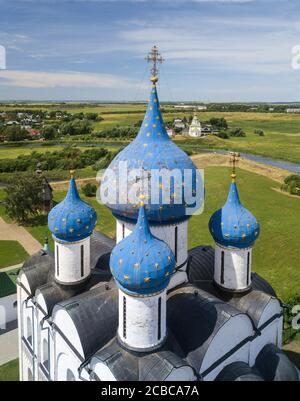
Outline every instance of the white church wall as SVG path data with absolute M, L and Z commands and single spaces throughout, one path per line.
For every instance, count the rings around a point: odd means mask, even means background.
M 176 368 L 174 367 L 170 374 L 166 377 L 164 381 L 194 381 L 197 379 L 192 368 L 189 366 L 181 366 L 183 367 Z
M 54 309 L 52 316 L 53 316 L 53 321 L 60 331 L 64 333 L 64 334 L 71 342 L 73 346 L 83 358 L 84 354 L 80 338 L 75 325 L 69 314 L 63 309 L 58 306 L 57 305 Z M 65 352 L 65 345 L 61 351 L 57 347 L 57 352 Z M 59 334 L 55 329 L 55 334 L 60 338 Z
M 251 283 L 251 274 L 252 252 L 252 248 L 239 249 L 227 248 L 221 246 L 216 243 L 215 250 L 214 277 L 215 282 L 221 286 L 233 290 L 242 290 L 247 288 Z
M 58 381 L 81 381 L 79 377 L 78 370 L 80 363 L 78 359 L 71 353 L 66 349 L 67 353 L 61 352 L 57 354 L 56 361 L 56 375 L 55 380 Z M 60 345 L 60 341 L 58 338 L 58 345 Z
M 153 235 L 167 243 L 176 257 L 176 263 L 178 267 L 187 261 L 188 253 L 188 221 L 184 221 L 176 225 L 172 225 L 150 226 L 151 231 Z M 117 243 L 130 234 L 134 230 L 135 225 L 130 223 L 124 222 L 120 220 L 117 220 L 117 225 L 116 229 L 117 237 Z M 185 272 L 186 268 L 186 262 L 185 265 L 180 268 L 181 271 L 172 276 L 170 282 L 168 289 L 174 288 L 174 287 L 187 281 L 187 276 Z
M 266 344 L 272 343 L 276 345 L 281 349 L 282 342 L 283 317 L 278 317 L 269 324 L 261 331 L 261 335 L 258 336 L 253 340 L 251 344 L 249 362 L 250 366 L 253 366 L 255 364 L 255 360 L 258 354 L 261 350 Z M 267 305 L 264 310 L 258 323 L 258 328 L 262 327 L 262 325 L 269 321 L 272 317 L 276 315 L 281 314 L 282 310 L 281 306 L 278 300 L 272 297 Z
M 96 363 L 93 368 L 93 371 L 98 377 L 101 381 L 116 381 L 116 379 L 115 377 L 109 368 L 105 363 L 99 361 L 99 362 Z
M 48 323 L 48 321 L 43 319 L 47 316 L 48 310 L 44 298 L 41 293 L 37 292 L 36 298 L 36 302 L 39 304 L 40 308 L 37 308 L 38 312 L 37 317 L 37 331 L 38 345 L 37 356 L 38 364 L 39 380 L 48 380 L 52 378 L 51 372 L 51 368 L 53 364 L 51 356 L 53 360 L 53 348 L 51 331 L 51 327 Z
M 17 294 L 18 326 L 18 335 L 19 357 L 19 375 L 20 381 L 25 380 L 28 374 L 28 365 L 30 362 L 32 370 L 32 357 L 23 342 L 22 337 L 26 337 L 25 327 L 26 319 L 24 316 L 26 308 L 25 302 L 28 297 L 28 293 L 30 293 L 30 287 L 27 279 L 25 274 L 21 273 L 17 281 Z
M 204 381 L 211 381 L 215 380 L 218 375 L 223 369 L 226 366 L 234 362 L 238 362 L 241 361 L 247 363 L 248 363 L 250 348 L 250 343 L 248 342 L 229 357 L 223 362 L 218 365 L 217 367 L 204 377 Z
M 136 297 L 130 296 L 119 290 L 119 323 L 118 334 L 121 340 L 129 346 L 129 347 L 143 349 L 150 348 L 159 344 L 164 340 L 166 333 L 166 290 L 157 295 L 149 297 Z M 160 317 L 158 313 L 160 309 Z
M 22 367 L 22 371 L 21 375 L 22 379 L 26 381 L 30 381 L 35 380 L 35 371 L 36 367 L 35 360 L 35 346 L 36 342 L 35 337 L 35 311 L 33 303 L 30 299 L 25 298 L 22 302 L 21 305 L 22 337 L 21 339 Z
M 17 294 L 15 293 L 8 296 L 0 298 L 0 328 L 5 330 L 7 322 L 8 323 L 14 321 L 17 319 Z
M 227 353 L 228 353 L 244 340 L 253 335 L 253 327 L 248 315 L 240 314 L 232 317 L 221 327 L 212 340 L 202 362 L 200 370 L 200 374 L 204 372 L 214 364 L 217 361 Z M 241 361 L 248 362 L 250 347 L 250 343 L 248 342 L 231 355 L 204 378 L 206 380 L 213 380 L 223 368 L 223 367 L 232 362 L 237 361 Z
M 254 365 L 257 356 L 264 346 L 271 343 L 274 344 L 280 348 L 282 347 L 282 337 L 283 321 L 283 317 L 279 317 L 274 320 L 269 324 L 262 330 L 261 329 L 261 334 L 254 339 L 251 344 L 249 360 L 250 367 Z M 270 314 L 271 309 L 276 306 L 273 304 L 272 306 L 266 314 Z M 264 317 L 262 317 L 261 321 L 265 320 L 266 321 Z M 258 327 L 262 326 L 260 323 Z
M 80 380 L 78 373 L 78 369 L 82 362 L 78 356 L 74 353 L 72 349 L 60 334 L 60 330 L 71 343 L 74 348 L 78 352 L 82 359 L 84 359 L 84 354 L 81 342 L 76 328 L 69 314 L 58 306 L 54 308 L 53 315 L 53 320 L 59 331 L 54 328 L 53 331 L 53 340 L 55 345 L 54 360 L 55 367 L 54 380 L 60 380 L 64 381 L 67 380 L 67 376 L 71 377 L 71 373 L 74 377 L 74 380 Z
M 72 243 L 67 243 L 55 241 L 55 277 L 59 282 L 66 283 L 71 283 L 83 280 L 90 275 L 90 236 L 84 240 Z

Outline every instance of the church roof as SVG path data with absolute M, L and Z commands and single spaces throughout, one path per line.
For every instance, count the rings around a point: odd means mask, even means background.
M 250 247 L 258 237 L 260 231 L 260 227 L 256 219 L 250 211 L 248 210 L 241 204 L 236 183 L 237 182 L 233 181 L 230 188 L 227 200 L 224 206 L 212 215 L 209 222 L 209 229 L 216 243 L 226 247 L 243 248 Z
M 109 188 L 116 185 L 115 181 L 124 179 L 119 170 L 120 163 L 126 162 L 128 172 L 132 172 L 137 169 L 142 172 L 149 173 L 149 176 L 143 180 L 136 180 L 136 176 L 130 178 L 128 173 L 128 189 L 139 188 L 142 181 L 144 184 L 144 188 L 148 188 L 149 201 L 145 198 L 145 206 L 150 224 L 167 223 L 176 222 L 190 218 L 186 211 L 187 206 L 194 206 L 195 200 L 191 200 L 190 205 L 186 205 L 187 200 L 183 197 L 184 189 L 187 179 L 186 174 L 184 177 L 184 170 L 189 170 L 191 173 L 191 179 L 188 183 L 190 191 L 194 196 L 196 191 L 198 175 L 195 166 L 191 160 L 169 137 L 166 131 L 160 109 L 156 86 L 155 83 L 151 90 L 150 99 L 144 119 L 137 136 L 128 146 L 119 153 L 111 163 L 107 171 L 114 171 L 116 178 L 112 178 L 112 176 L 106 172 L 103 178 L 102 184 Z M 121 202 L 119 199 L 122 194 L 117 186 L 117 195 L 116 202 L 110 201 L 106 203 L 116 217 L 125 220 L 136 220 L 138 215 L 137 205 L 125 200 Z M 180 179 L 168 180 L 167 184 L 157 185 L 157 202 L 151 201 L 155 191 L 148 187 L 149 181 L 154 173 L 171 172 L 175 169 L 180 173 Z
M 163 241 L 153 236 L 150 230 L 144 206 L 140 206 L 138 220 L 135 228 L 132 233 L 116 245 L 111 254 L 110 265 L 112 273 L 119 287 L 126 292 L 132 294 L 152 294 L 160 291 L 167 287 L 176 264 L 174 256 L 168 245 Z
M 53 208 L 48 215 L 48 226 L 54 237 L 62 241 L 68 242 L 79 241 L 91 235 L 95 226 L 97 217 L 94 209 L 80 198 L 76 185 L 75 179 L 72 177 L 70 181 L 69 188 L 65 199 Z

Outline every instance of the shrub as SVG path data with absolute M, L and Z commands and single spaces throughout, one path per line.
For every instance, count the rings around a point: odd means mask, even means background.
M 218 133 L 217 132 L 217 136 L 220 138 L 225 139 L 229 139 L 229 137 L 228 133 L 224 132 L 226 131 L 222 131 Z
M 282 184 L 281 188 L 282 190 L 290 193 L 291 194 L 300 196 L 300 175 L 292 174 L 284 179 L 284 184 Z
M 225 118 L 211 118 L 209 121 L 213 128 L 218 129 L 222 129 L 226 130 L 228 127 L 228 126 L 227 122 Z
M 82 190 L 85 196 L 90 197 L 92 197 L 96 195 L 97 187 L 95 184 L 88 183 L 82 187 Z
M 238 128 L 234 128 L 230 133 L 230 136 L 235 137 L 246 137 L 246 134 L 241 128 L 237 127 Z
M 255 129 L 254 132 L 256 134 L 259 136 L 264 136 L 265 135 L 263 130 L 259 129 Z

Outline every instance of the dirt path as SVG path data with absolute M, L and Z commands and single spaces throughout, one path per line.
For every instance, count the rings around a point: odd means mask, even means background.
M 23 247 L 29 255 L 31 255 L 37 252 L 41 249 L 41 245 L 25 228 L 13 223 L 14 224 L 7 224 L 0 216 L 0 240 L 11 240 L 18 241 Z
M 58 190 L 66 190 L 69 184 L 69 180 L 65 180 L 67 181 L 61 181 L 51 182 L 50 184 L 53 189 Z M 76 181 L 77 187 L 81 187 L 83 185 L 87 183 L 91 183 L 96 184 L 96 178 L 80 178 L 82 179 L 76 178 Z
M 278 182 L 282 183 L 285 177 L 292 173 L 287 170 L 282 169 L 275 167 L 269 166 L 258 162 L 245 159 L 241 158 L 239 159 L 238 166 L 239 168 L 265 176 L 274 180 Z M 198 168 L 204 168 L 208 166 L 225 166 L 229 167 L 229 157 L 226 155 L 222 155 L 215 153 L 206 153 L 192 156 L 192 159 Z

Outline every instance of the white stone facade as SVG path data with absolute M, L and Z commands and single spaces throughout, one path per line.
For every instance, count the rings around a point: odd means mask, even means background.
M 82 281 L 86 279 L 90 274 L 90 237 L 83 240 L 72 243 L 62 242 L 55 240 L 55 277 L 58 282 L 65 284 L 70 284 Z
M 166 290 L 156 295 L 143 297 L 130 296 L 119 289 L 119 322 L 118 335 L 121 341 L 130 348 L 143 351 L 156 347 L 164 341 L 166 336 Z
M 242 291 L 248 288 L 251 284 L 251 274 L 252 252 L 252 248 L 239 249 L 237 248 L 226 248 L 216 244 L 215 249 L 214 281 L 220 286 L 231 291 Z

